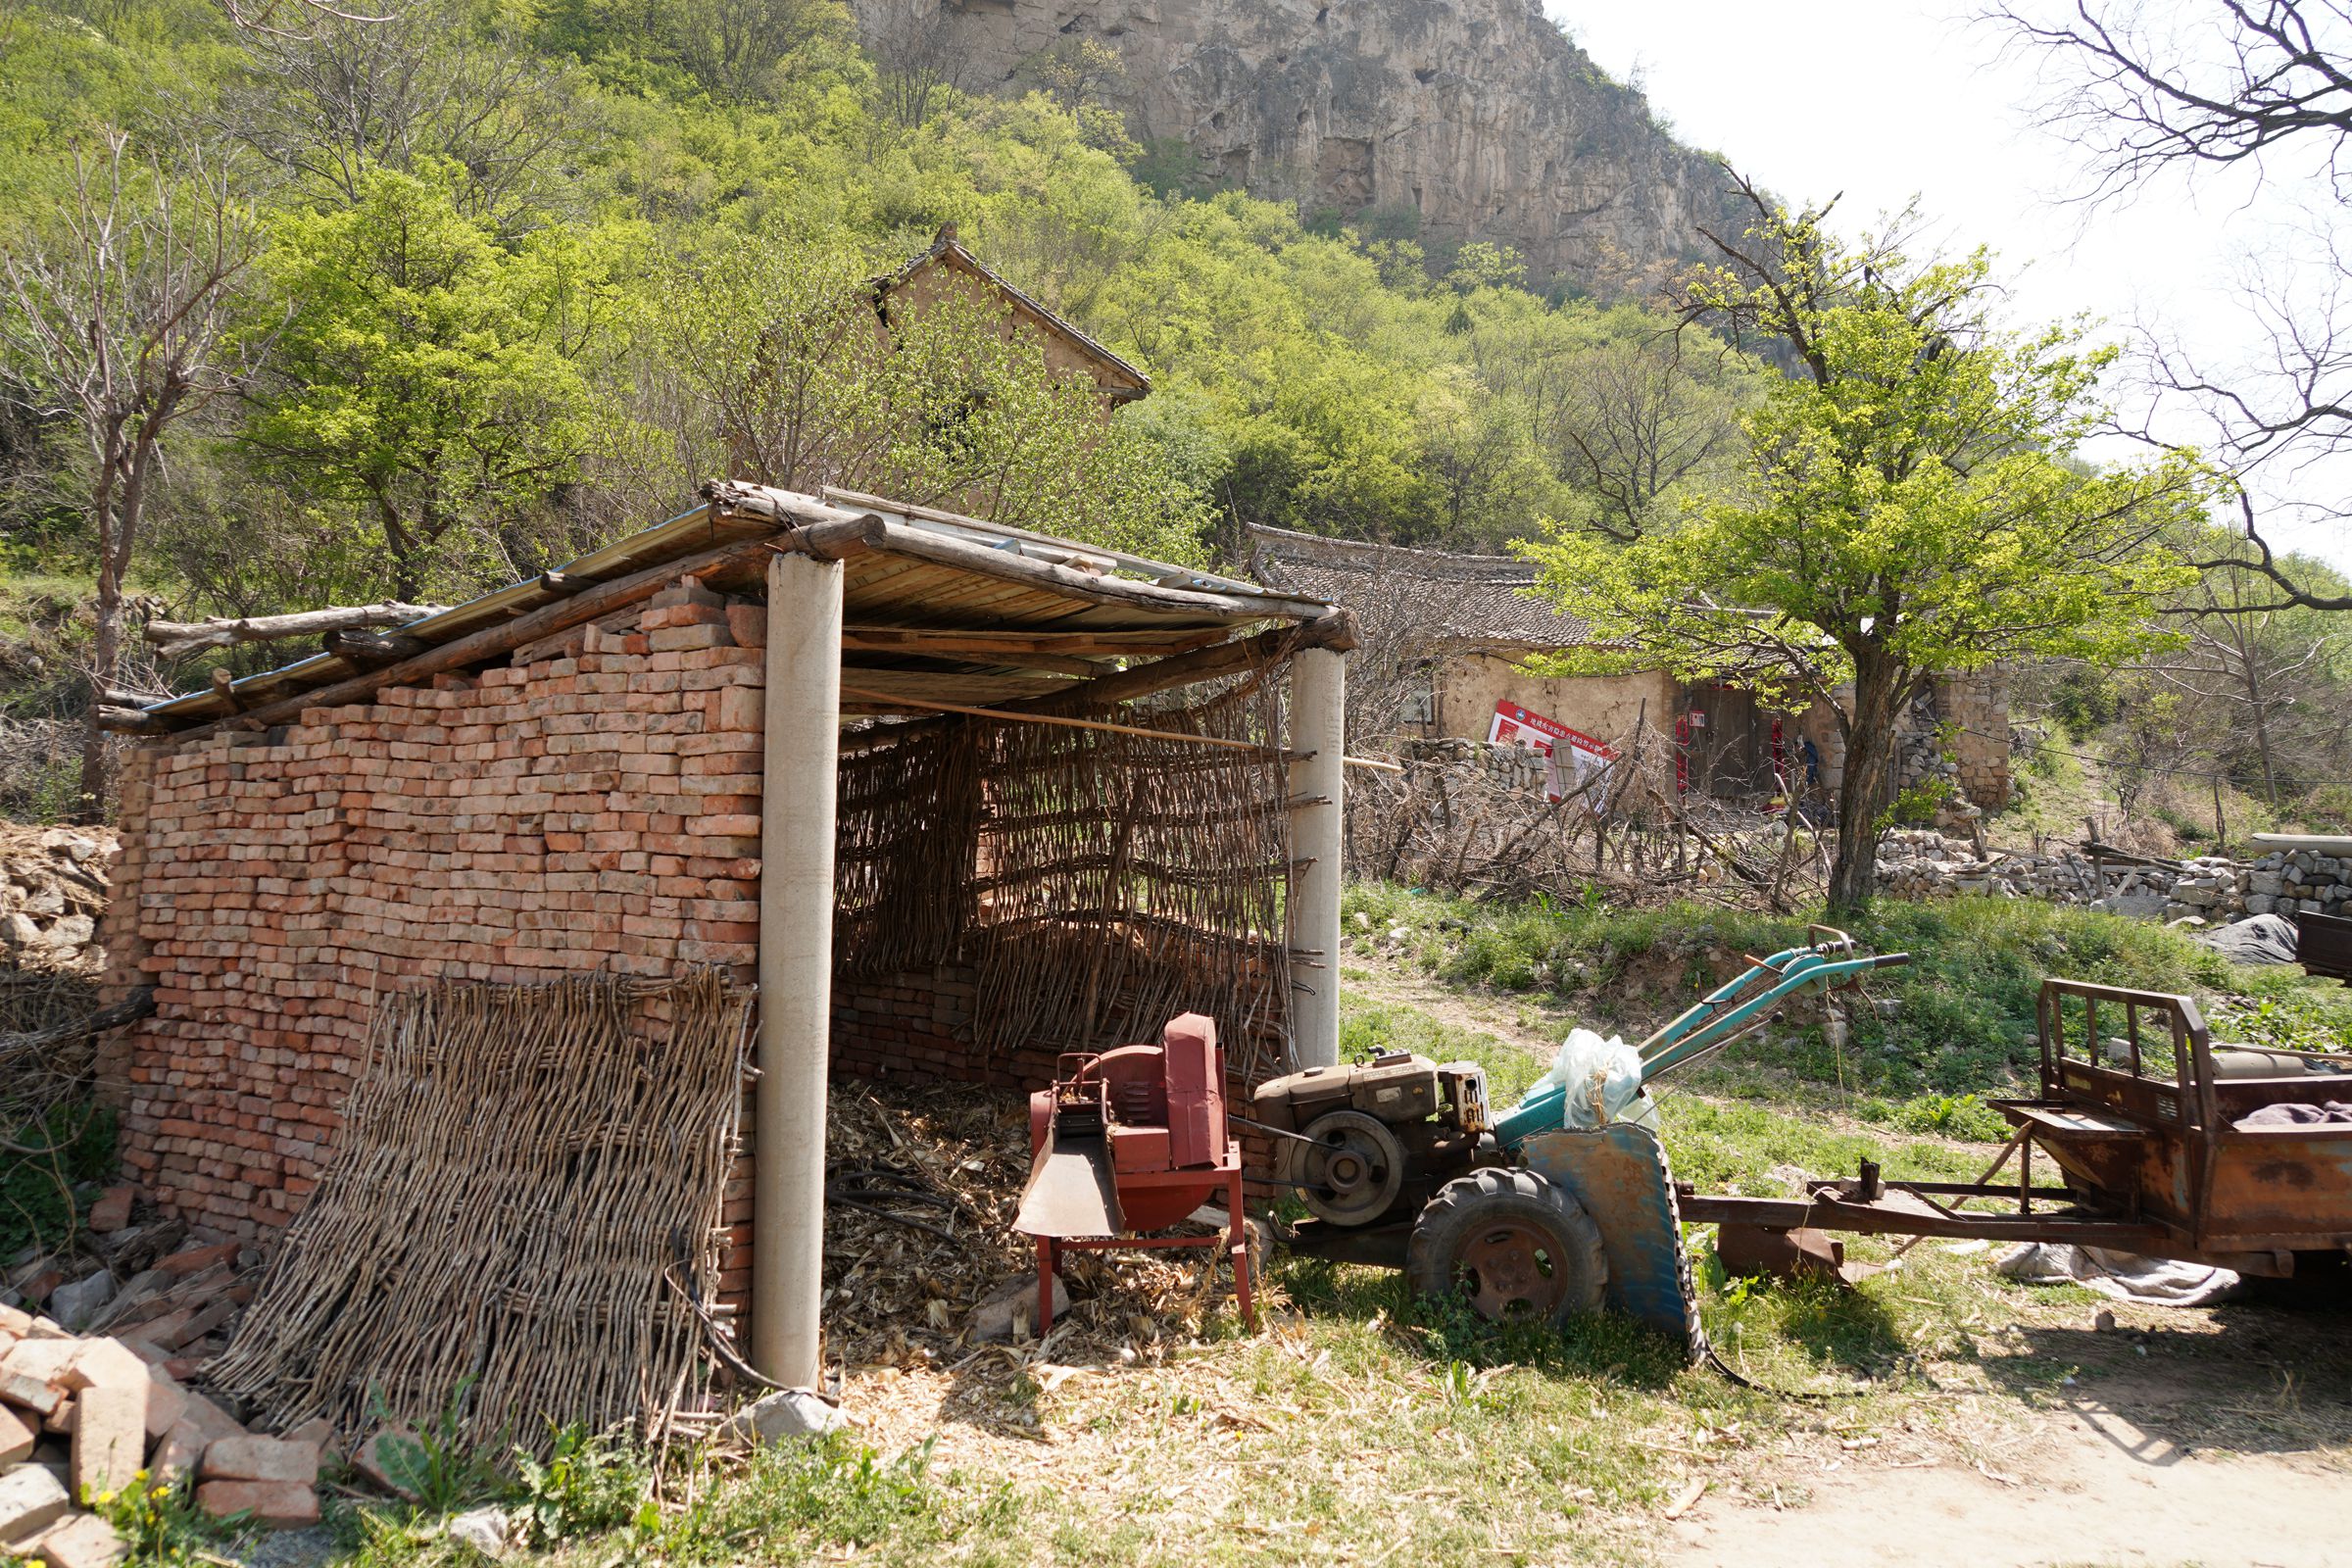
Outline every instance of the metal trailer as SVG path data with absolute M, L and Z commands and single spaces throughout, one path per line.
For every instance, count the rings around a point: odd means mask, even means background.
M 1686 1222 L 1718 1224 L 1718 1250 L 1737 1269 L 1836 1266 L 1831 1232 L 2074 1244 L 2228 1266 L 2249 1275 L 2283 1276 L 2352 1251 L 2352 1124 L 2246 1122 L 2262 1107 L 2352 1102 L 2352 1057 L 2214 1045 L 2189 998 L 2052 978 L 2039 996 L 2040 1093 L 1995 1102 L 2013 1133 L 1978 1182 L 1888 1181 L 1874 1165 L 1784 1200 L 1704 1194 L 1673 1179 L 1663 1146 L 1648 1128 L 1625 1120 L 1584 1130 L 1570 1126 L 1564 1085 L 1476 1128 L 1398 1120 L 1382 1140 L 1362 1107 L 1272 1127 L 1287 1182 L 1325 1217 L 1299 1222 L 1282 1237 L 1295 1252 L 1404 1269 L 1419 1290 L 1462 1289 L 1481 1312 L 1554 1317 L 1602 1306 L 1686 1336 L 1694 1354 L 1704 1352 L 1682 1230 Z M 1662 1028 L 1641 1047 L 1645 1084 L 1748 1033 L 1798 991 L 1855 984 L 1867 970 L 1907 960 L 1904 955 L 1859 956 L 1845 933 L 1815 927 L 1813 945 L 1766 957 Z M 1475 1118 L 1484 1095 L 1440 1109 L 1438 1122 Z M 1434 1149 L 1459 1163 L 1433 1173 L 1411 1169 Z M 1281 1084 L 1281 1108 L 1312 1087 L 1301 1074 Z M 1357 1071 L 1394 1079 L 1401 1056 Z M 1386 1205 L 1351 1200 L 1360 1189 L 1396 1197 Z
M 1888 1182 L 1868 1164 L 1855 1178 L 1815 1184 L 1801 1199 L 1774 1200 L 1702 1195 L 1679 1188 L 1684 1218 L 1785 1235 L 1806 1230 L 2077 1244 L 2223 1266 L 2250 1275 L 2283 1278 L 2352 1251 L 2352 1122 L 2246 1122 L 2264 1107 L 2352 1102 L 2352 1056 L 2214 1045 L 2196 1003 L 2182 996 L 2050 978 L 2039 998 L 2040 1093 L 2030 1099 L 1991 1101 L 2014 1129 L 1998 1159 L 1977 1183 Z M 2014 1161 L 2013 1179 L 1993 1180 Z

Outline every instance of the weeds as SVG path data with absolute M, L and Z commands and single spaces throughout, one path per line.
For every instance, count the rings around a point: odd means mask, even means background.
M 541 1546 L 575 1538 L 634 1526 L 640 1533 L 657 1527 L 661 1514 L 651 1499 L 651 1468 L 634 1448 L 609 1438 L 594 1436 L 577 1423 L 557 1430 L 550 1457 L 543 1462 L 518 1449 L 516 1456 L 520 1494 L 510 1511 L 524 1542 Z
M 953 1538 L 960 1531 L 1002 1516 L 1004 1506 L 992 1495 L 970 1510 L 954 1507 L 929 1475 L 936 1437 L 890 1458 L 839 1437 L 807 1444 L 785 1444 L 759 1449 L 746 1469 L 677 1515 L 667 1516 L 646 1542 L 647 1555 L 675 1563 L 737 1563 L 755 1542 L 763 1561 L 804 1561 L 813 1547 L 868 1547 L 886 1542 L 916 1550 Z
M 462 1431 L 465 1403 L 473 1379 L 463 1379 L 432 1423 L 413 1434 L 399 1429 L 379 1396 L 371 1391 L 372 1424 L 385 1430 L 377 1443 L 377 1459 L 395 1490 L 417 1499 L 418 1507 L 431 1514 L 448 1514 L 479 1502 L 493 1500 L 508 1491 L 508 1482 L 481 1449 L 466 1441 Z
M 1895 1102 L 1927 1096 L 1927 1130 L 1981 1137 L 1989 1125 L 1962 1102 L 2023 1084 L 2037 1061 L 2035 1007 L 2041 981 L 2052 974 L 2169 993 L 2226 989 L 2238 982 L 2229 962 L 2172 930 L 2105 913 L 2027 900 L 1956 899 L 1931 902 L 1882 901 L 1852 932 L 1867 949 L 1911 954 L 1911 964 L 1871 976 L 1865 993 L 1846 1002 L 1853 1027 L 1842 1049 L 1815 1022 L 1790 1022 L 1731 1049 L 1724 1061 L 1773 1067 Z M 1351 887 L 1346 896 L 1359 951 L 1406 962 L 1450 985 L 1544 997 L 1593 1027 L 1639 1037 L 1737 971 L 1744 955 L 1772 952 L 1806 941 L 1804 920 L 1689 905 L 1624 911 L 1583 903 L 1486 905 L 1373 884 Z
M 0 1259 L 14 1257 L 30 1246 L 45 1249 L 63 1245 L 74 1233 L 80 1217 L 74 1186 L 103 1179 L 114 1167 L 116 1121 L 114 1112 L 84 1102 L 57 1105 L 40 1117 L 12 1125 L 0 1124 Z
M 98 1492 L 85 1501 L 113 1527 L 125 1548 L 125 1560 L 142 1568 L 188 1568 L 220 1561 L 216 1548 L 234 1532 L 193 1506 L 184 1487 L 150 1485 L 149 1473 L 141 1469 L 120 1492 Z

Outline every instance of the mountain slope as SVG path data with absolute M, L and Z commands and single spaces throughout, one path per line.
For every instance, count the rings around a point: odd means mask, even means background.
M 1529 0 L 855 0 L 868 36 L 936 28 L 964 87 L 1018 91 L 1027 61 L 1090 38 L 1118 51 L 1126 78 L 1105 88 L 1140 138 L 1187 144 L 1210 177 L 1317 212 L 1416 231 L 1435 252 L 1476 239 L 1505 242 L 1520 250 L 1539 283 L 1558 277 L 1609 293 L 1705 248 L 1698 226 L 1733 223 L 1721 170 L 1654 125 L 1641 93 L 1612 81 Z

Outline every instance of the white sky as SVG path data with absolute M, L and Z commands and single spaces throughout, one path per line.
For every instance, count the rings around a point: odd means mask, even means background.
M 1917 197 L 1934 236 L 1961 252 L 1984 243 L 2014 281 L 2017 316 L 2029 321 L 2089 314 L 2119 342 L 2139 322 L 2184 343 L 2208 365 L 2240 363 L 2258 348 L 2252 321 L 2230 288 L 2248 250 L 2295 220 L 2299 191 L 2208 185 L 2192 191 L 2175 178 L 2142 190 L 2129 206 L 2086 213 L 2062 198 L 2087 184 L 2078 153 L 2032 124 L 2037 63 L 2002 56 L 2002 38 L 1968 22 L 1966 0 L 1545 0 L 1546 9 L 1612 76 L 1637 80 L 1684 143 L 1713 150 L 1792 205 L 1838 196 L 1848 232 Z M 2273 540 L 2352 567 L 2352 528 L 2270 523 Z M 2315 500 L 2326 475 L 2305 475 L 2301 496 Z

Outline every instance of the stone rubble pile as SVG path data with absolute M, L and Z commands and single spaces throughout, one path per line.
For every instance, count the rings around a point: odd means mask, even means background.
M 0 824 L 0 946 L 15 968 L 95 970 L 103 965 L 103 955 L 97 944 L 97 924 L 109 897 L 111 867 L 119 852 L 116 836 L 110 828 L 33 828 Z
M 1878 876 L 1882 890 L 1900 897 L 1921 898 L 1949 893 L 1967 893 L 1997 897 L 2031 897 L 2065 903 L 2090 903 L 2098 893 L 2090 858 L 2071 848 L 2042 853 L 1993 851 L 1988 858 L 1979 859 L 1973 842 L 1927 829 L 1886 832 L 1881 842 Z

